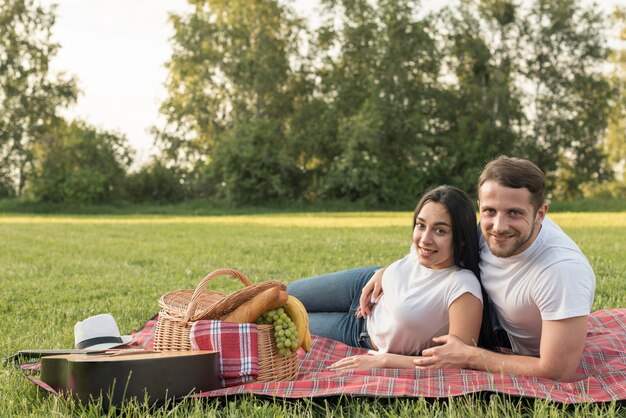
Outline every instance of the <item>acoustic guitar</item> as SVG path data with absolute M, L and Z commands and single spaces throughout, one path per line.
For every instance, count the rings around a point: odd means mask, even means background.
M 121 351 L 102 354 L 71 354 L 46 356 L 41 358 L 41 380 L 57 391 L 68 392 L 83 403 L 102 397 L 102 403 L 104 407 L 121 405 L 125 401 L 135 397 L 141 404 L 147 396 L 149 404 L 160 403 L 167 399 L 184 397 L 191 394 L 220 388 L 219 352 L 213 351 L 188 351 L 156 352 L 139 350 Z

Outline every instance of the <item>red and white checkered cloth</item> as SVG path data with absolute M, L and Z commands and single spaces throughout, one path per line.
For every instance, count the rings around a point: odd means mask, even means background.
M 259 374 L 258 355 L 258 340 L 257 325 L 248 323 L 243 324 L 211 320 L 200 320 L 193 324 L 190 331 L 190 339 L 193 350 L 212 350 L 220 352 L 220 359 L 221 381 L 222 387 L 231 387 L 256 380 Z
M 511 374 L 496 374 L 471 370 L 448 369 L 444 370 L 418 370 L 376 369 L 368 371 L 346 371 L 342 372 L 328 371 L 326 367 L 344 357 L 367 352 L 362 349 L 351 348 L 341 343 L 320 337 L 313 337 L 312 350 L 308 353 L 299 350 L 299 374 L 297 380 L 284 382 L 250 383 L 199 394 L 195 396 L 210 397 L 247 393 L 286 398 L 304 398 L 346 395 L 381 397 L 413 397 L 442 398 L 480 392 L 493 392 L 525 397 L 540 398 L 568 404 L 620 400 L 626 400 L 626 308 L 600 310 L 589 316 L 587 339 L 582 359 L 573 382 L 564 383 L 551 380 Z M 132 347 L 152 349 L 156 326 L 156 316 L 134 335 Z M 38 385 L 39 380 L 32 376 L 27 377 Z

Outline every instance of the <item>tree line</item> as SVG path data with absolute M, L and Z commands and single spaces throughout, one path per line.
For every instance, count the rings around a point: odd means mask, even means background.
M 0 7 L 0 196 L 15 196 L 47 202 L 108 202 L 116 200 L 171 202 L 200 197 L 240 204 L 298 201 L 346 200 L 379 206 L 410 205 L 428 187 L 448 183 L 472 192 L 479 172 L 488 160 L 501 154 L 530 158 L 548 174 L 550 193 L 563 200 L 601 193 L 615 197 L 626 197 L 626 187 L 619 175 L 626 158 L 626 61 L 623 50 L 608 48 L 609 28 L 624 28 L 624 12 L 614 12 L 612 20 L 596 6 L 583 6 L 580 0 L 472 0 L 426 14 L 417 0 L 321 0 L 323 13 L 316 25 L 298 15 L 287 2 L 272 0 L 189 0 L 191 11 L 169 17 L 174 30 L 166 84 L 168 94 L 160 109 L 166 123 L 152 129 L 159 154 L 135 171 L 130 170 L 134 155 L 125 136 L 95 128 L 82 121 L 67 121 L 59 113 L 78 99 L 77 79 L 63 74 L 50 74 L 49 63 L 60 47 L 51 40 L 56 8 L 45 9 L 34 0 L 6 0 Z

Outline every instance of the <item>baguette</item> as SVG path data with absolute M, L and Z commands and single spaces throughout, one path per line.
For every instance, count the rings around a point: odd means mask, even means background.
M 222 318 L 222 321 L 240 323 L 254 323 L 261 315 L 270 310 L 275 309 L 283 305 L 287 300 L 288 296 L 287 292 L 276 287 L 272 287 L 263 291 L 257 295 L 242 304 L 229 314 Z

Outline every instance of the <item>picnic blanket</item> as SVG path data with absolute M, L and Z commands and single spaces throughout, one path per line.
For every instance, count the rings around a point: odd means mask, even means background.
M 514 396 L 538 398 L 569 404 L 587 402 L 601 402 L 626 399 L 626 309 L 606 309 L 590 314 L 587 339 L 582 360 L 578 368 L 574 381 L 566 383 L 546 379 L 510 374 L 499 374 L 470 370 L 451 369 L 441 370 L 415 370 L 377 369 L 366 371 L 343 371 L 339 372 L 327 370 L 328 366 L 343 357 L 366 353 L 364 349 L 353 348 L 339 342 L 320 337 L 314 336 L 310 353 L 299 351 L 300 367 L 297 380 L 265 383 L 250 383 L 194 395 L 201 397 L 213 397 L 240 394 L 253 394 L 294 399 L 346 395 L 380 397 L 413 397 L 442 398 L 484 392 L 507 394 Z M 156 317 L 147 322 L 145 326 L 134 334 L 133 347 L 152 348 L 156 324 Z M 39 384 L 31 375 L 30 380 Z

